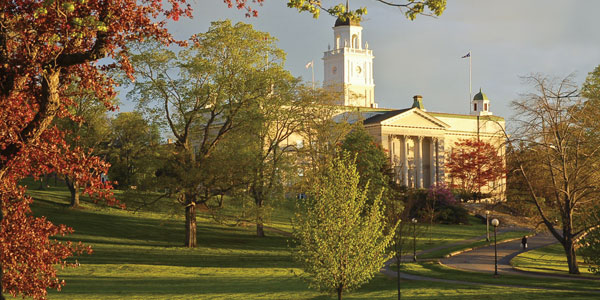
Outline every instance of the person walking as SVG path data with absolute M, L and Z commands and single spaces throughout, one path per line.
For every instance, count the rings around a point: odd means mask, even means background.
M 521 240 L 523 248 L 523 250 L 526 250 L 527 248 L 527 237 L 525 236 L 523 236 L 522 240 Z

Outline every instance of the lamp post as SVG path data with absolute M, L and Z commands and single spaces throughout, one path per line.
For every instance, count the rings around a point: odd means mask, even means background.
M 497 247 L 496 236 L 497 228 L 499 225 L 499 220 L 497 219 L 493 219 L 491 222 L 494 227 L 494 242 L 495 260 L 495 276 L 498 276 L 497 257 Z
M 416 229 L 417 219 L 413 217 L 411 221 L 413 225 L 413 261 L 415 262 L 417 261 L 416 250 Z
M 485 211 L 486 219 L 486 242 L 488 242 L 490 241 L 489 234 L 489 217 L 490 211 L 488 210 Z

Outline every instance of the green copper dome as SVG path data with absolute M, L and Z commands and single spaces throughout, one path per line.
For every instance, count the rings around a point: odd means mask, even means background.
M 480 93 L 478 93 L 474 96 L 473 100 L 488 100 L 489 102 L 489 99 L 486 94 L 485 94 L 481 91 L 481 87 L 479 92 Z

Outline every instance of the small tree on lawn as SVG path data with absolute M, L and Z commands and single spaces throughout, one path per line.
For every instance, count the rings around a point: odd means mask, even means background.
M 386 225 L 381 198 L 381 193 L 372 201 L 373 205 L 367 205 L 368 183 L 364 188 L 359 186 L 359 178 L 354 159 L 349 158 L 348 154 L 343 154 L 339 158 L 334 158 L 318 178 L 308 199 L 302 201 L 294 221 L 294 236 L 299 245 L 294 250 L 294 259 L 301 263 L 306 274 L 305 278 L 309 282 L 311 287 L 324 291 L 336 292 L 340 300 L 344 292 L 357 288 L 372 278 L 393 254 L 386 252 L 394 234 L 396 223 L 385 235 L 384 230 Z
M 460 189 L 465 192 L 472 195 L 477 194 L 477 199 L 481 193 L 481 189 L 491 183 L 495 183 L 504 178 L 506 173 L 503 160 L 497 149 L 489 143 L 480 140 L 470 139 L 462 139 L 456 142 L 448 161 L 447 165 L 452 181 L 451 187 Z

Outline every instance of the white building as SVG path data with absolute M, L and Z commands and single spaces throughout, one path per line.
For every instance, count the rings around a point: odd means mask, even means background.
M 363 112 L 364 126 L 389 155 L 392 164 L 399 182 L 409 187 L 426 188 L 436 182 L 448 181 L 444 164 L 454 144 L 460 139 L 480 139 L 488 142 L 497 147 L 500 154 L 504 155 L 504 137 L 505 119 L 492 115 L 489 98 L 481 91 L 472 98 L 471 111 L 467 114 L 454 114 L 426 111 L 422 96 L 414 96 L 410 105 L 411 100 L 407 98 L 407 108 L 399 109 L 378 109 L 374 94 L 373 51 L 369 49 L 367 43 L 363 43 L 362 28 L 358 22 L 338 20 L 333 28 L 334 34 L 334 47 L 324 53 L 324 86 L 344 92 L 339 104 L 346 106 L 348 110 L 357 110 Z M 503 200 L 505 179 L 500 182 L 492 183 L 484 192 L 496 191 Z

